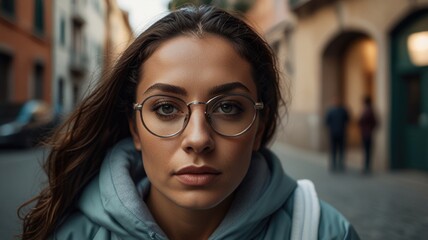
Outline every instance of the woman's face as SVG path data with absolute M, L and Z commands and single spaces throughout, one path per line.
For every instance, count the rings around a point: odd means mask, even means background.
M 179 135 L 168 138 L 160 138 L 150 133 L 143 125 L 138 111 L 135 112 L 136 116 L 135 127 L 131 126 L 135 147 L 141 151 L 145 170 L 151 183 L 150 198 L 160 204 L 172 204 L 183 208 L 195 210 L 212 209 L 227 199 L 231 199 L 232 194 L 241 182 L 248 170 L 252 153 L 259 148 L 263 127 L 258 118 L 247 132 L 237 137 L 227 137 L 219 135 L 211 128 L 204 115 L 205 105 L 201 104 L 193 104 L 191 108 L 191 116 L 185 129 Z M 237 53 L 230 42 L 224 38 L 214 35 L 207 35 L 201 38 L 193 36 L 179 36 L 162 43 L 146 62 L 142 65 L 142 74 L 137 89 L 137 102 L 140 103 L 148 97 L 159 94 L 177 97 L 188 103 L 193 101 L 204 102 L 219 94 L 243 94 L 249 96 L 252 100 L 257 101 L 257 93 L 255 84 L 252 77 L 250 64 Z M 170 112 L 170 108 L 160 110 Z

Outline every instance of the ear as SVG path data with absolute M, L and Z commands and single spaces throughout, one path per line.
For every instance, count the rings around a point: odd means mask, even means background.
M 265 128 L 265 122 L 261 119 L 259 119 L 258 123 L 257 130 L 253 144 L 253 152 L 255 152 L 259 150 L 261 146 L 261 143 Z
M 140 138 L 138 133 L 138 129 L 136 125 L 135 124 L 135 119 L 129 118 L 128 121 L 129 125 L 129 129 L 132 137 L 133 139 L 134 145 L 137 150 L 141 151 L 141 143 Z

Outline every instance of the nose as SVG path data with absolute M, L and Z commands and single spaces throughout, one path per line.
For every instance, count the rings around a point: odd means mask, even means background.
M 182 142 L 182 149 L 189 153 L 193 152 L 199 154 L 203 153 L 207 153 L 211 151 L 215 148 L 215 143 L 213 137 L 213 132 L 210 126 L 205 117 L 205 108 L 201 105 L 197 106 L 195 105 L 192 112 L 188 123 L 182 134 L 183 139 Z

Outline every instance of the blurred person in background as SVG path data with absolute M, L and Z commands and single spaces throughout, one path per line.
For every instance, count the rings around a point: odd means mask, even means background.
M 334 172 L 337 171 L 345 171 L 344 160 L 346 152 L 346 134 L 347 128 L 349 121 L 349 115 L 348 111 L 344 105 L 341 98 L 336 96 L 332 100 L 332 105 L 328 110 L 325 117 L 325 123 L 328 129 L 329 136 L 330 140 L 330 170 Z
M 312 183 L 308 181 L 298 183 L 285 174 L 278 157 L 266 147 L 276 132 L 279 105 L 289 103 L 281 98 L 279 78 L 274 55 L 266 42 L 240 18 L 213 7 L 188 7 L 170 13 L 147 29 L 129 46 L 100 84 L 82 103 L 51 138 L 51 150 L 45 166 L 50 184 L 34 199 L 37 203 L 24 217 L 23 239 L 272 239 L 359 239 L 348 221 L 336 210 L 325 202 L 318 200 Z
M 358 121 L 359 125 L 364 152 L 364 166 L 363 173 L 367 174 L 371 172 L 371 159 L 373 147 L 373 134 L 378 124 L 378 121 L 375 115 L 372 105 L 372 101 L 370 97 L 366 96 L 363 100 L 364 108 Z

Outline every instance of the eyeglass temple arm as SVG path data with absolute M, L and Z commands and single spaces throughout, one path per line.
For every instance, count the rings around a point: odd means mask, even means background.
M 264 108 L 264 106 L 263 102 L 257 102 L 257 104 L 256 102 L 254 106 L 256 110 L 260 110 Z
M 138 103 L 134 103 L 133 105 L 133 109 L 136 110 L 141 110 L 142 109 L 142 105 Z

